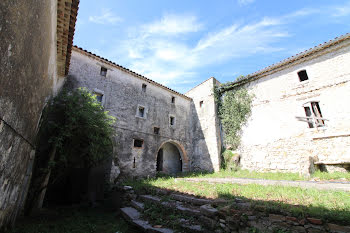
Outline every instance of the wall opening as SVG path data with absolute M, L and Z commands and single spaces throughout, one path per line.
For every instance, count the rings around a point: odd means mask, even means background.
M 321 110 L 319 103 L 320 102 L 309 102 L 309 103 L 303 105 L 305 111 L 306 117 L 308 124 L 309 128 L 322 127 L 326 126 L 325 125 L 324 119 L 322 115 Z
M 96 100 L 101 103 L 102 103 L 103 98 L 103 94 L 95 92 L 94 93 L 95 97 L 96 95 Z
M 200 101 L 199 104 L 199 105 L 201 109 L 203 105 L 203 101 Z
M 140 117 L 144 117 L 145 109 L 144 107 L 139 106 L 138 109 L 138 116 Z
M 143 144 L 143 140 L 139 139 L 134 139 L 134 147 L 137 148 L 142 148 Z
M 175 117 L 171 116 L 170 115 L 169 122 L 170 126 L 174 126 L 175 124 Z
M 160 128 L 158 127 L 154 127 L 154 134 L 157 134 L 158 136 Z
M 101 67 L 100 74 L 101 75 L 105 77 L 106 77 L 107 72 L 107 68 L 103 67 Z
M 171 99 L 171 103 L 175 103 L 175 97 L 172 97 Z
M 308 80 L 308 76 L 306 70 L 302 70 L 297 73 L 299 77 L 299 81 L 302 82 Z
M 147 85 L 146 84 L 142 84 L 142 91 L 145 92 L 146 92 Z
M 166 143 L 162 145 L 157 154 L 157 162 L 156 171 L 161 172 L 168 174 L 175 174 L 181 172 L 182 172 L 182 168 L 183 164 L 182 157 L 180 151 L 177 146 L 173 144 L 170 142 L 166 142 Z

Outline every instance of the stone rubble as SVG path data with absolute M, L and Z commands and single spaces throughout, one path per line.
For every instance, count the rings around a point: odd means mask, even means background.
M 125 195 L 129 204 L 135 208 L 127 207 L 122 209 L 124 217 L 134 225 L 137 226 L 145 232 L 175 232 L 169 229 L 152 227 L 147 221 L 141 219 L 138 211 L 144 211 L 144 207 L 143 203 L 138 201 L 139 200 L 159 205 L 165 208 L 174 208 L 182 214 L 184 218 L 178 220 L 184 232 L 202 232 L 207 233 L 211 232 L 224 233 L 249 233 L 252 229 L 256 229 L 262 232 L 272 232 L 278 230 L 282 230 L 293 233 L 317 233 L 321 232 L 342 233 L 350 233 L 350 226 L 344 226 L 323 221 L 323 220 L 311 217 L 302 218 L 298 218 L 284 214 L 269 213 L 265 210 L 252 210 L 249 203 L 241 199 L 237 198 L 234 204 L 226 202 L 221 208 L 217 207 L 215 200 L 204 199 L 192 197 L 188 195 L 174 194 L 170 194 L 168 190 L 165 195 L 161 195 L 165 192 L 155 192 L 164 197 L 170 197 L 175 200 L 162 201 L 161 196 L 145 195 L 134 195 L 130 200 L 130 195 Z M 129 189 L 125 193 L 133 191 Z M 223 204 L 222 199 L 219 203 Z M 188 216 L 191 220 L 187 219 Z

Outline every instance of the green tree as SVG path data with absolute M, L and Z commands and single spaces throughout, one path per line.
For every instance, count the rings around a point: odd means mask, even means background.
M 38 141 L 31 185 L 26 205 L 26 214 L 31 213 L 33 209 L 41 208 L 47 187 L 53 183 L 63 175 L 71 168 L 90 168 L 98 164 L 112 154 L 113 147 L 112 142 L 112 138 L 115 133 L 114 125 L 116 120 L 105 111 L 94 95 L 84 88 L 80 88 L 70 91 L 64 90 L 57 96 L 50 101 L 44 111 L 38 137 Z

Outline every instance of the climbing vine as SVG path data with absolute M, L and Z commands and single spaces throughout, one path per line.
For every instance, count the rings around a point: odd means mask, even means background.
M 235 149 L 239 146 L 241 139 L 241 131 L 242 127 L 246 124 L 249 117 L 251 113 L 251 107 L 253 96 L 249 94 L 247 89 L 242 86 L 233 87 L 231 83 L 222 84 L 222 85 L 214 87 L 214 96 L 217 106 L 219 118 L 220 118 L 224 133 L 225 144 L 231 149 Z M 243 76 L 241 76 L 237 79 L 243 79 Z

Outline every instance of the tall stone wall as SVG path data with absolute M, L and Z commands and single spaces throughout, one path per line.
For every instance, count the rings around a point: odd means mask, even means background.
M 308 173 L 313 171 L 313 161 L 328 163 L 350 162 L 350 123 L 349 119 L 350 111 L 348 102 L 350 98 L 350 69 L 348 65 L 350 61 L 350 41 L 346 40 L 342 42 L 286 65 L 277 72 L 270 72 L 265 76 L 245 85 L 251 94 L 255 96 L 252 109 L 252 114 L 246 127 L 243 127 L 242 144 L 239 150 L 242 156 L 241 161 L 242 167 L 250 170 L 298 172 Z M 311 102 L 318 102 L 321 110 L 322 116 L 327 119 L 324 127 L 309 128 L 308 123 L 296 117 L 306 117 L 304 106 Z M 306 70 L 309 79 L 301 83 L 297 73 L 301 70 Z
M 51 95 L 53 90 L 57 90 L 59 81 L 56 75 L 56 42 L 57 0 L 14 0 L 10 1 L 0 1 L 0 71 L 1 75 L 0 82 L 0 230 L 13 223 L 25 199 L 29 181 L 34 154 L 35 137 L 41 113 L 47 98 Z
M 192 130 L 191 128 L 193 142 L 192 146 L 193 156 L 192 164 L 193 169 L 212 171 L 218 171 L 220 168 L 220 164 L 221 142 L 219 121 L 218 117 L 213 93 L 214 85 L 218 85 L 219 83 L 215 78 L 210 78 L 185 94 L 193 99 L 192 106 Z
M 114 156 L 116 164 L 120 166 L 121 176 L 150 176 L 155 175 L 156 171 L 157 152 L 162 145 L 166 142 L 170 142 L 178 148 L 182 158 L 183 171 L 190 170 L 189 164 L 190 156 L 192 153 L 192 146 L 190 134 L 190 127 L 191 121 L 190 117 L 191 99 L 187 97 L 160 86 L 153 82 L 145 79 L 94 56 L 75 47 L 72 54 L 69 76 L 68 79 L 72 88 L 85 87 L 94 92 L 103 94 L 102 102 L 105 108 L 109 113 L 117 118 L 115 143 L 116 147 Z M 143 141 L 142 147 L 134 147 L 134 139 L 139 139 Z M 107 73 L 106 77 L 100 74 L 101 66 L 107 68 Z M 144 108 L 144 117 L 138 116 L 138 107 Z M 170 116 L 175 117 L 174 125 L 170 126 L 169 119 Z M 159 134 L 154 133 L 154 127 L 159 127 Z M 142 88 L 142 84 L 147 85 L 144 92 Z M 175 98 L 174 103 L 171 102 L 173 97 Z

